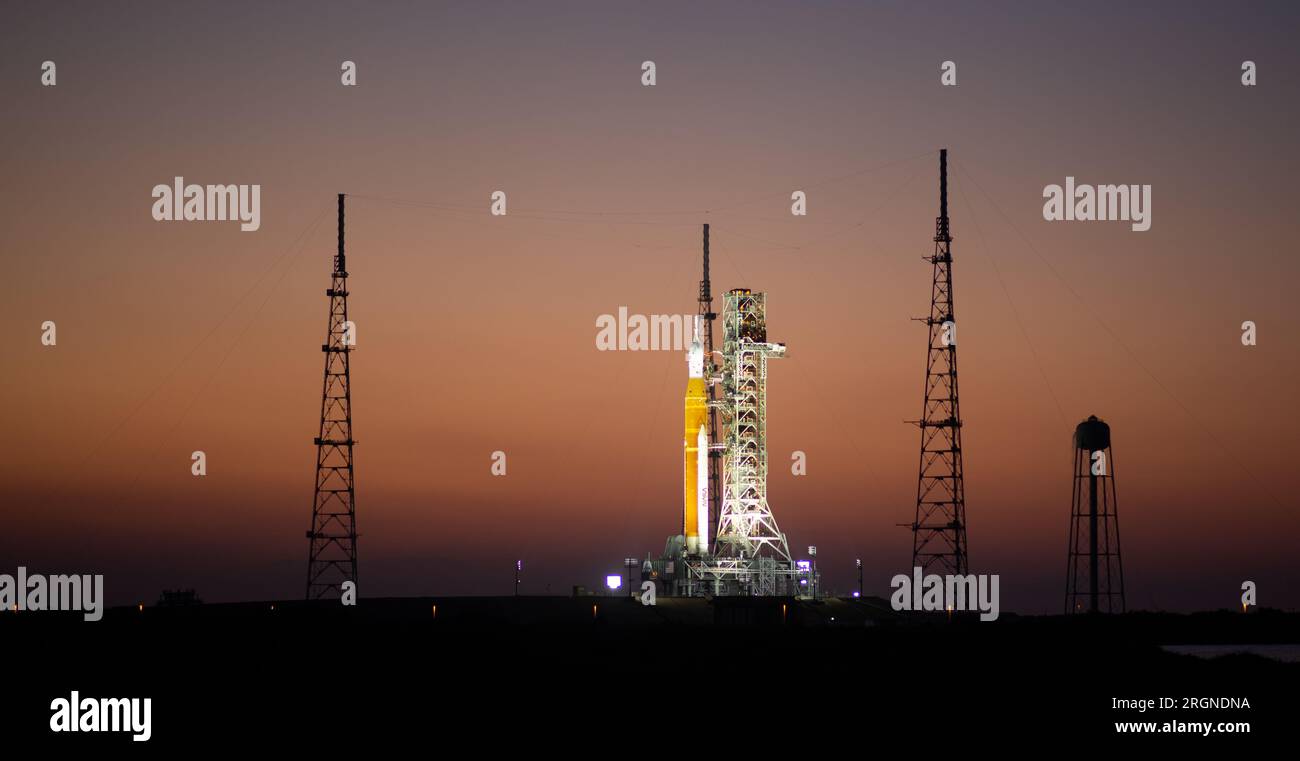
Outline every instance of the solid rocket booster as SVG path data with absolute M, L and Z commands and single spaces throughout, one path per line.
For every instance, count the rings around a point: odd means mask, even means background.
M 704 371 L 704 350 L 700 337 L 700 316 L 694 318 L 693 339 L 687 354 L 688 380 L 685 397 L 684 474 L 684 507 L 683 530 L 686 541 L 686 551 L 691 554 L 707 553 L 708 547 L 708 495 L 709 491 L 708 448 L 708 410 Z
M 709 452 L 709 438 L 707 422 L 700 427 L 697 437 L 696 460 L 696 478 L 697 490 L 696 513 L 699 553 L 708 554 L 709 517 L 708 506 L 710 481 L 708 460 Z

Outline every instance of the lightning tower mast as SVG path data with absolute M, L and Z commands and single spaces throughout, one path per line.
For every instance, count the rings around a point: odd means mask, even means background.
M 709 407 L 708 436 L 709 449 L 708 458 L 709 487 L 708 492 L 708 514 L 709 535 L 707 539 L 706 550 L 714 544 L 720 515 L 722 478 L 721 474 L 722 448 L 718 424 L 718 402 L 715 381 L 717 370 L 714 358 L 713 323 L 717 316 L 712 307 L 709 257 L 710 227 L 706 222 L 703 226 L 703 278 L 700 283 L 698 310 L 704 329 L 705 382 Z
M 926 376 L 922 418 L 915 422 L 921 433 L 920 461 L 916 505 L 913 524 L 913 566 L 940 574 L 967 574 L 968 565 L 961 432 L 962 423 L 959 408 L 951 245 L 947 201 L 947 150 L 940 150 L 940 213 L 936 221 L 934 254 L 926 259 L 932 263 L 932 297 L 930 315 L 922 320 L 928 328 Z
M 331 287 L 326 291 L 330 301 L 326 342 L 321 346 L 325 356 L 320 430 L 314 441 L 318 449 L 311 529 L 306 534 L 309 541 L 309 558 L 306 589 L 307 600 L 341 595 L 343 582 L 357 580 L 357 538 L 355 518 L 354 472 L 349 357 L 355 345 L 355 328 L 348 318 L 347 300 L 348 296 L 344 238 L 344 194 L 338 194 L 338 247 L 334 262 Z

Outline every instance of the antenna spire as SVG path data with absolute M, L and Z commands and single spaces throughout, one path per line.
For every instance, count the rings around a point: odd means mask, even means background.
M 950 242 L 951 238 L 949 230 L 948 205 L 947 164 L 947 149 L 940 149 L 940 211 L 938 221 L 938 226 L 935 241 Z
M 337 254 L 335 271 L 346 276 L 345 250 L 344 237 L 345 209 L 345 194 L 340 193 L 337 197 L 337 229 Z

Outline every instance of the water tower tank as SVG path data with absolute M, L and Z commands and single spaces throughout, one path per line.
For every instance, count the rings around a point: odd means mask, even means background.
M 1074 433 L 1074 448 L 1086 450 L 1090 452 L 1109 449 L 1111 441 L 1109 425 L 1099 419 L 1094 415 L 1079 424 Z

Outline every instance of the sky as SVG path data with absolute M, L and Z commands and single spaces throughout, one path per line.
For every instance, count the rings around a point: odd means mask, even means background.
M 1185 610 L 1237 607 L 1243 580 L 1256 581 L 1261 606 L 1299 606 L 1296 380 L 1293 219 L 1300 154 L 1292 143 L 1300 96 L 1296 7 L 1273 3 L 1100 3 L 1054 8 L 1035 3 L 225 3 L 7 5 L 0 33 L 0 87 L 4 93 L 0 321 L 13 328 L 0 378 L 7 429 L 0 465 L 0 572 L 103 573 L 109 603 L 152 602 L 163 589 L 192 587 L 208 602 L 299 597 L 305 574 L 336 194 L 347 193 L 348 268 L 358 343 L 352 366 L 361 595 L 510 594 L 516 558 L 524 561 L 522 592 L 564 594 L 620 571 L 622 557 L 656 555 L 680 525 L 683 353 L 597 351 L 599 315 L 694 313 L 703 222 L 711 225 L 714 294 L 739 286 L 768 292 L 769 335 L 789 348 L 769 369 L 770 504 L 796 555 L 815 544 L 827 589 L 849 592 L 861 557 L 867 594 L 886 594 L 891 576 L 909 571 L 918 448 L 926 331 L 911 319 L 928 313 L 939 148 L 947 148 L 971 571 L 1000 574 L 1002 610 L 1055 613 L 1063 604 L 1074 425 L 1093 413 L 1110 422 L 1129 608 Z M 197 184 L 260 184 L 261 229 L 243 233 L 235 222 L 155 222 L 151 188 L 179 176 Z M 1152 185 L 1152 224 L 1044 221 L 1042 189 L 1070 176 L 1082 183 Z M 357 63 L 357 86 L 340 84 L 342 61 Z M 1256 62 L 1258 85 L 1241 85 L 1242 61 Z M 508 194 L 507 215 L 488 213 L 495 190 Z M 193 451 L 206 452 L 208 475 L 191 476 Z M 790 214 L 793 191 L 807 193 L 807 216 Z M 57 85 L 41 86 L 44 60 L 57 63 Z M 956 63 L 957 86 L 940 84 L 942 62 Z M 807 475 L 790 473 L 792 452 L 806 452 Z M 57 345 L 41 345 L 44 321 L 57 323 Z M 1257 324 L 1257 345 L 1242 346 L 1243 321 Z M 491 475 L 496 450 L 507 453 L 507 475 Z M 645 60 L 656 62 L 656 85 L 641 85 Z

